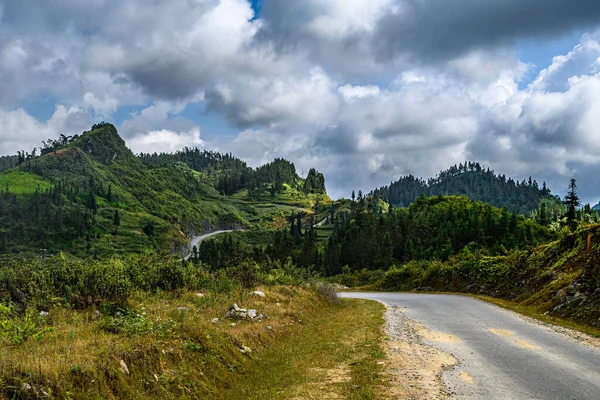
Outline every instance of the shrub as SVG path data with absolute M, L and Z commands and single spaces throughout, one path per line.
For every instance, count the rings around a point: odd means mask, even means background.
M 30 308 L 20 317 L 16 316 L 11 307 L 0 304 L 0 340 L 16 345 L 20 344 L 31 338 L 39 339 L 47 332 L 52 330 L 52 328 L 44 326 L 43 318 L 38 314 L 37 310 Z
M 318 284 L 316 287 L 317 294 L 323 299 L 328 302 L 334 304 L 338 302 L 339 298 L 338 294 L 334 285 L 326 284 Z

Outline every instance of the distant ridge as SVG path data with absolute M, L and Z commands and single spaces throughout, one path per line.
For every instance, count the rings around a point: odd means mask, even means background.
M 545 197 L 551 196 L 551 192 L 544 182 L 541 187 L 537 182 L 530 177 L 527 181 L 518 181 L 496 173 L 477 162 L 466 162 L 451 167 L 426 181 L 411 175 L 405 176 L 387 186 L 374 190 L 372 194 L 376 195 L 395 206 L 405 207 L 409 205 L 422 195 L 428 196 L 445 195 L 464 195 L 473 200 L 481 201 L 501 208 L 506 207 L 510 212 L 527 215 L 538 208 L 541 200 Z

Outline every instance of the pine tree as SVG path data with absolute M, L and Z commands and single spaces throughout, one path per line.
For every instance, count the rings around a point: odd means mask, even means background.
M 544 226 L 547 226 L 549 222 L 547 208 L 547 206 L 545 202 L 541 202 L 543 203 L 540 205 L 539 214 L 539 223 Z
M 575 179 L 570 179 L 569 190 L 566 196 L 565 195 L 564 203 L 567 207 L 567 213 L 565 214 L 569 228 L 573 231 L 577 228 L 577 214 L 576 209 L 580 204 L 580 200 L 576 192 L 576 188 L 577 188 Z
M 119 226 L 120 226 L 120 217 L 118 209 L 114 211 L 113 221 L 115 228 L 115 234 L 117 234 Z

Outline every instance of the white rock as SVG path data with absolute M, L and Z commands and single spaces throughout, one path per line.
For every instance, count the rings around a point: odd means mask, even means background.
M 252 295 L 264 298 L 265 296 L 266 298 L 266 294 L 264 292 L 260 291 L 255 291 L 251 293 Z
M 128 367 L 124 361 L 125 360 L 120 360 L 120 371 L 128 375 L 130 373 Z
M 28 391 L 32 390 L 32 386 L 30 384 L 26 383 L 22 383 L 21 388 L 24 391 Z
M 252 309 L 251 309 L 247 311 L 247 316 L 252 319 L 256 318 L 258 314 L 256 310 Z
M 49 316 L 49 313 L 45 311 L 41 311 L 40 314 L 40 316 L 45 318 Z
M 218 323 L 219 322 L 219 318 L 214 318 L 210 321 L 213 323 Z
M 196 293 L 195 296 L 201 298 L 205 296 L 203 293 Z
M 239 311 L 241 310 L 239 306 L 237 304 L 233 304 L 231 307 L 231 309 L 235 311 Z
M 253 352 L 252 351 L 251 348 L 250 348 L 247 346 L 243 346 L 240 348 L 240 352 L 244 354 L 249 353 Z
M 236 325 L 236 323 L 231 323 L 230 325 L 231 327 L 235 327 Z
M 189 310 L 189 308 L 187 307 L 178 307 L 178 310 L 181 312 L 188 312 Z

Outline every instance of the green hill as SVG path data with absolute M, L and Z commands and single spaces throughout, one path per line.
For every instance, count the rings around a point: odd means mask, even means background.
M 373 193 L 395 206 L 405 207 L 409 205 L 422 195 L 428 196 L 447 195 L 462 195 L 474 200 L 485 202 L 500 208 L 507 207 L 510 212 L 526 215 L 537 209 L 542 199 L 547 198 L 552 199 L 550 190 L 544 182 L 540 188 L 538 183 L 530 178 L 521 182 L 512 179 L 485 168 L 476 162 L 466 162 L 441 172 L 437 176 L 426 181 L 415 177 L 411 175 L 403 177 L 387 186 L 377 189 Z
M 47 249 L 53 251 L 63 249 L 80 256 L 142 251 L 148 248 L 184 252 L 187 245 L 187 237 L 213 229 L 260 226 L 267 228 L 279 218 L 298 209 L 311 208 L 316 200 L 327 196 L 324 188 L 318 193 L 306 193 L 302 190 L 305 182 L 296 175 L 292 164 L 284 160 L 279 160 L 255 170 L 245 167 L 244 173 L 252 177 L 251 183 L 239 187 L 239 192 L 227 193 L 220 187 L 243 162 L 235 160 L 233 168 L 220 168 L 234 157 L 188 149 L 174 155 L 157 155 L 161 162 L 148 162 L 154 157 L 144 155 L 136 156 L 127 147 L 113 125 L 102 123 L 94 126 L 92 130 L 79 135 L 46 142 L 41 155 L 27 154 L 16 168 L 0 172 L 0 252 Z M 210 153 L 205 164 L 191 162 L 182 158 L 180 154 L 195 155 L 199 159 Z M 290 172 L 286 175 L 279 174 L 281 164 L 285 164 Z

